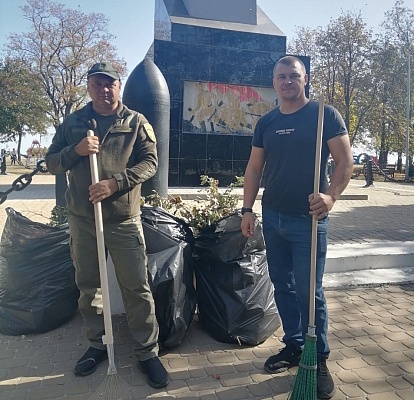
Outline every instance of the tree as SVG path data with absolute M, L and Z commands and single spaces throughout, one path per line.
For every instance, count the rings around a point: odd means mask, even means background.
M 414 11 L 404 6 L 404 0 L 396 0 L 393 9 L 387 12 L 383 24 L 386 36 L 395 47 L 401 54 L 401 65 L 404 65 L 406 71 L 400 71 L 399 80 L 396 84 L 401 88 L 401 90 L 406 92 L 405 103 L 400 101 L 401 97 L 398 100 L 396 110 L 397 114 L 404 120 L 403 114 L 405 109 L 406 130 L 403 135 L 404 129 L 400 127 L 397 135 L 405 136 L 404 143 L 408 133 L 409 141 L 410 154 L 406 154 L 407 159 L 412 157 L 413 151 L 413 146 L 414 142 L 413 135 L 413 128 L 411 122 L 411 111 L 413 107 L 414 100 L 412 94 L 410 104 L 408 104 L 408 88 L 411 88 L 411 94 L 414 86 L 414 74 L 411 74 L 411 81 L 409 85 L 408 80 L 408 62 L 409 58 L 414 59 Z M 407 108 L 409 111 L 407 114 Z
M 337 20 L 331 20 L 329 24 L 325 29 L 320 27 L 316 29 L 302 28 L 297 31 L 298 37 L 292 40 L 288 47 L 289 51 L 298 54 L 305 54 L 311 56 L 311 95 L 316 96 L 323 93 L 328 103 L 336 107 L 343 115 L 350 137 L 351 143 L 356 143 L 362 140 L 368 112 L 372 105 L 375 98 L 375 90 L 372 86 L 369 61 L 371 52 L 372 34 L 367 28 L 360 15 L 349 12 L 342 14 Z
M 318 59 L 318 50 L 316 44 L 319 32 L 320 32 L 321 28 L 314 29 L 307 27 L 300 27 L 295 30 L 296 36 L 288 42 L 287 50 L 288 54 L 307 56 L 311 59 L 310 66 L 310 78 L 309 82 L 310 94 L 311 97 L 317 97 L 317 93 L 321 91 L 319 91 L 314 89 L 314 61 Z
M 367 112 L 372 105 L 375 94 L 373 90 L 369 62 L 371 54 L 372 36 L 371 31 L 367 29 L 360 14 L 349 13 L 341 15 L 338 19 L 331 21 L 326 30 L 322 31 L 317 40 L 317 45 L 320 59 L 315 68 L 315 73 L 319 78 L 319 84 L 322 91 L 326 96 L 330 104 L 334 105 L 341 112 L 350 135 L 351 143 L 358 142 L 364 130 Z
M 404 115 L 402 111 L 404 110 L 405 91 L 401 83 L 401 76 L 404 76 L 404 63 L 401 52 L 395 44 L 390 42 L 388 35 L 383 34 L 378 36 L 374 46 L 371 64 L 371 68 L 373 80 L 373 85 L 376 89 L 377 94 L 372 109 L 371 109 L 366 127 L 369 131 L 379 147 L 379 161 L 380 165 L 386 165 L 389 152 L 398 152 L 398 170 L 401 170 L 402 155 L 404 139 L 403 128 Z
M 46 112 L 56 130 L 63 118 L 84 104 L 87 99 L 86 84 L 86 77 L 88 69 L 93 63 L 106 60 L 114 64 L 123 76 L 127 68 L 124 61 L 117 58 L 116 49 L 110 42 L 114 37 L 107 32 L 108 20 L 103 14 L 97 13 L 85 14 L 79 8 L 75 10 L 66 8 L 63 4 L 49 0 L 28 0 L 26 5 L 22 7 L 24 18 L 30 22 L 30 29 L 26 33 L 10 35 L 6 46 L 9 57 L 24 64 L 28 69 L 41 83 L 44 93 L 49 100 L 50 106 Z
M 20 161 L 21 145 L 22 137 L 27 134 L 45 133 L 48 123 L 45 111 L 48 109 L 49 103 L 42 89 L 41 82 L 20 62 L 10 59 L 6 59 L 0 62 L 0 94 L 2 101 L 0 104 L 0 142 L 17 141 L 17 153 Z

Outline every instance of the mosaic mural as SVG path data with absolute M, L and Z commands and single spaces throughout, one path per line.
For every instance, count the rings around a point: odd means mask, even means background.
M 252 135 L 256 124 L 259 118 L 274 108 L 278 105 L 276 94 L 273 88 L 268 88 L 206 82 L 194 82 L 184 81 L 183 132 L 192 133 L 206 133 L 225 134 Z

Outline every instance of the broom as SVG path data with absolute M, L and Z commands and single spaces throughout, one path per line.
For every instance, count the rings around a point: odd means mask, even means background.
M 304 348 L 301 357 L 297 374 L 293 384 L 293 388 L 287 400 L 317 400 L 317 357 L 315 317 L 315 305 L 316 273 L 317 231 L 318 220 L 315 214 L 312 219 L 311 257 L 310 282 L 309 316 L 308 331 L 305 337 Z M 319 99 L 319 105 L 318 120 L 314 176 L 314 186 L 313 191 L 315 197 L 319 194 L 320 175 L 320 163 L 322 143 L 323 124 L 324 112 L 324 97 L 322 94 Z
M 108 281 L 104 240 L 102 210 L 100 201 L 94 205 L 94 211 L 98 253 L 99 267 L 102 294 L 105 334 L 102 338 L 103 342 L 106 346 L 108 355 L 108 360 L 109 364 L 106 378 L 96 391 L 90 398 L 90 400 L 132 400 L 136 398 L 131 394 L 132 389 L 117 373 L 114 357 L 114 347 L 111 312 L 110 305 Z M 96 154 L 89 154 L 92 183 L 94 184 L 99 182 L 99 178 Z M 87 136 L 94 136 L 93 130 L 88 130 Z

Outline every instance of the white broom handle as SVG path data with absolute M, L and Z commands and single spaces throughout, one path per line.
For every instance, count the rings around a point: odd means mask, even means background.
M 95 223 L 97 243 L 99 266 L 100 277 L 102 293 L 105 334 L 105 344 L 113 345 L 113 338 L 109 291 L 106 260 L 103 225 L 101 202 L 94 204 L 94 209 Z M 99 182 L 99 175 L 98 171 L 97 158 L 96 154 L 89 154 L 92 181 L 93 185 Z M 92 130 L 88 130 L 87 137 L 94 136 L 94 132 Z
M 317 248 L 317 235 L 318 219 L 315 214 L 312 219 L 312 228 L 311 251 L 310 289 L 309 316 L 309 325 L 314 327 L 315 321 L 315 305 L 316 283 L 316 270 Z M 319 98 L 318 125 L 317 130 L 317 137 L 315 153 L 314 183 L 313 193 L 315 197 L 319 194 L 320 178 L 322 141 L 324 112 L 324 97 L 322 94 Z

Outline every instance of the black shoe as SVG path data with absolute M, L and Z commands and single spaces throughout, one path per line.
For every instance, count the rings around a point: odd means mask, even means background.
M 318 360 L 317 371 L 317 397 L 321 399 L 330 399 L 335 395 L 336 389 L 332 377 L 326 364 L 326 359 Z
M 161 362 L 158 357 L 154 357 L 147 360 L 138 362 L 138 368 L 147 375 L 147 380 L 149 385 L 154 388 L 159 388 L 167 386 L 170 380 L 169 374 L 168 373 Z
M 290 368 L 299 364 L 302 352 L 303 351 L 299 349 L 295 349 L 292 345 L 286 345 L 286 347 L 282 349 L 279 353 L 268 358 L 264 365 L 264 370 L 269 373 L 278 373 L 283 372 Z
M 92 374 L 96 370 L 98 365 L 102 362 L 108 358 L 106 350 L 102 350 L 91 347 L 89 347 L 85 354 L 80 358 L 75 367 L 75 375 L 80 376 L 86 376 Z

